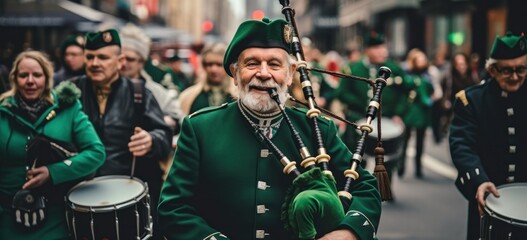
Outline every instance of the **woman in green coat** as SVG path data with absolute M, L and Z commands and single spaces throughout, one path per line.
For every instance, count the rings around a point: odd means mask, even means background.
M 413 49 L 408 53 L 406 71 L 408 72 L 408 76 L 414 84 L 414 88 L 410 92 L 408 97 L 409 107 L 407 113 L 404 115 L 403 120 L 406 126 L 404 149 L 406 150 L 411 133 L 415 130 L 415 147 L 416 151 L 415 158 L 415 177 L 422 178 L 423 174 L 422 175 L 421 159 L 424 149 L 425 134 L 427 129 L 432 123 L 432 106 L 433 102 L 439 100 L 442 96 L 442 91 L 439 83 L 435 81 L 431 73 L 430 65 L 427 57 L 425 53 L 418 49 Z M 405 165 L 406 151 L 403 151 L 403 155 L 398 170 L 399 176 L 403 176 L 405 169 Z
M 72 83 L 66 82 L 59 86 L 56 91 L 52 91 L 53 66 L 43 53 L 36 51 L 27 51 L 19 54 L 14 63 L 9 78 L 12 88 L 0 96 L 0 147 L 0 239 L 68 239 L 69 235 L 66 221 L 64 197 L 69 186 L 89 175 L 102 165 L 105 159 L 104 148 L 92 125 L 81 109 L 81 105 L 77 100 L 79 91 Z M 65 142 L 73 143 L 78 150 L 78 154 L 61 161 L 42 166 L 28 164 L 26 149 L 29 140 L 37 135 L 42 135 Z M 27 202 L 33 202 L 28 200 L 27 196 L 34 196 L 37 202 L 39 198 L 37 193 L 41 192 L 47 200 L 43 212 L 39 211 L 40 207 L 26 216 L 18 216 L 23 220 L 19 223 L 16 219 L 16 211 L 12 207 L 13 196 L 21 190 L 30 190 L 33 195 L 25 195 Z

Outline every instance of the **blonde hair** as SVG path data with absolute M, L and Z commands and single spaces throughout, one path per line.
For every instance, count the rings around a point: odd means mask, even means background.
M 216 43 L 211 43 L 206 45 L 201 52 L 201 60 L 203 67 L 205 64 L 204 59 L 207 54 L 215 54 L 220 55 L 223 57 L 224 56 L 228 46 L 225 43 L 221 42 L 214 42 Z
M 11 85 L 11 89 L 1 95 L 0 96 L 0 100 L 10 97 L 15 96 L 19 89 L 18 85 L 16 82 L 17 76 L 19 72 L 19 66 L 22 60 L 27 59 L 32 59 L 38 62 L 38 64 L 42 67 L 45 77 L 46 85 L 41 97 L 42 98 L 51 103 L 53 103 L 53 98 L 51 92 L 53 85 L 53 76 L 54 70 L 53 65 L 45 53 L 38 51 L 33 50 L 30 50 L 19 53 L 14 62 L 11 70 L 9 76 L 9 80 Z

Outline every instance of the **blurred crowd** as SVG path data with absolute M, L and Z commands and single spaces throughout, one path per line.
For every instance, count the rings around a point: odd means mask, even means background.
M 394 59 L 390 57 L 387 41 L 381 33 L 371 32 L 365 38 L 363 46 L 348 49 L 344 54 L 335 51 L 321 52 L 310 38 L 301 38 L 305 59 L 313 70 L 310 75 L 318 106 L 324 108 L 345 119 L 356 122 L 363 118 L 372 90 L 366 83 L 319 72 L 319 69 L 372 79 L 376 78 L 380 66 L 387 66 L 393 71 L 383 96 L 383 116 L 403 130 L 400 136 L 387 136 L 395 138 L 405 146 L 411 135 L 416 139 L 415 177 L 422 177 L 420 159 L 424 149 L 424 135 L 427 129 L 432 129 L 435 142 L 439 143 L 445 138 L 452 113 L 451 108 L 457 92 L 484 79 L 485 75 L 479 56 L 475 53 L 458 52 L 450 56 L 445 48 L 439 48 L 435 53 L 427 53 L 420 49 L 411 49 L 406 55 L 406 59 Z M 184 117 L 204 107 L 215 106 L 234 100 L 237 96 L 233 80 L 225 73 L 222 60 L 226 49 L 226 43 L 220 42 L 208 43 L 199 53 L 189 49 L 173 49 L 165 52 L 151 51 L 151 40 L 139 27 L 129 24 L 118 30 L 122 40 L 124 63 L 120 70 L 120 75 L 133 79 L 140 79 L 144 81 L 165 114 L 164 119 L 173 131 L 173 148 L 176 144 L 179 128 Z M 57 47 L 60 61 L 54 63 L 54 86 L 66 80 L 85 74 L 84 35 L 70 35 Z M 338 125 L 341 136 L 351 149 L 354 149 L 357 139 L 357 131 L 338 119 L 334 119 Z M 0 94 L 10 89 L 9 74 L 11 63 L 0 63 Z M 295 99 L 304 101 L 300 82 L 297 76 L 290 94 Z M 404 167 L 405 151 L 400 151 L 395 158 L 403 160 L 392 167 L 398 169 L 399 176 L 404 175 Z M 299 105 L 290 101 L 290 105 Z

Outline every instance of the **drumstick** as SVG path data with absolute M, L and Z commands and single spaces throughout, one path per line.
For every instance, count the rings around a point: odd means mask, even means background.
M 132 161 L 132 165 L 130 179 L 133 179 L 134 175 L 136 161 L 136 157 L 134 154 Z

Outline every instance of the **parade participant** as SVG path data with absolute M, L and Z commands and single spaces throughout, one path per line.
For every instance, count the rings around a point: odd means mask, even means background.
M 432 106 L 434 102 L 439 100 L 443 94 L 438 78 L 435 78 L 432 68 L 436 67 L 430 65 L 429 61 L 425 53 L 419 49 L 413 49 L 408 52 L 406 63 L 404 68 L 407 73 L 407 77 L 415 84 L 415 88 L 410 91 L 409 96 L 410 103 L 407 112 L 403 116 L 403 120 L 405 124 L 405 140 L 403 149 L 406 149 L 413 131 L 415 130 L 415 147 L 416 151 L 414 164 L 415 170 L 415 175 L 418 179 L 423 177 L 421 159 L 424 150 L 425 136 L 426 131 L 432 123 Z M 406 151 L 403 151 L 403 154 L 398 165 L 398 171 L 400 177 L 405 172 Z
M 19 54 L 14 63 L 9 78 L 12 88 L 0 96 L 0 131 L 3 135 L 0 139 L 0 213 L 0 239 L 69 239 L 69 235 L 65 215 L 65 207 L 64 199 L 67 190 L 63 187 L 90 174 L 103 164 L 105 158 L 104 147 L 87 117 L 82 111 L 78 96 L 78 89 L 72 83 L 63 83 L 56 91 L 52 91 L 53 68 L 51 63 L 42 52 L 35 51 L 26 51 Z M 30 140 L 38 135 L 42 135 L 47 137 L 74 144 L 78 150 L 78 154 L 58 162 L 51 163 L 41 166 L 37 162 L 33 168 L 26 152 Z M 14 194 L 29 193 L 25 195 L 36 202 L 44 197 L 44 208 L 40 212 L 42 205 L 36 205 L 37 209 L 28 208 L 28 213 L 20 215 L 20 219 L 25 218 L 20 223 L 14 217 L 17 211 L 24 212 L 17 207 L 11 207 L 19 204 L 14 202 Z
M 177 51 L 176 50 L 173 56 L 169 58 L 169 66 L 167 70 L 166 71 L 170 74 L 172 82 L 172 84 L 168 83 L 164 81 L 160 83 L 164 84 L 166 87 L 170 88 L 173 86 L 177 88 L 177 89 L 180 93 L 193 84 L 194 82 L 183 70 L 183 66 L 184 62 Z
M 390 119 L 394 122 L 394 126 L 399 126 L 404 129 L 404 124 L 402 117 L 408 110 L 409 105 L 408 98 L 409 91 L 414 86 L 413 82 L 409 80 L 401 67 L 389 58 L 387 45 L 383 35 L 376 32 L 369 32 L 365 39 L 365 48 L 362 59 L 355 63 L 346 65 L 343 69 L 343 73 L 360 77 L 371 79 L 376 79 L 378 70 L 381 66 L 385 66 L 391 69 L 392 73 L 382 94 L 381 103 L 382 115 Z M 341 79 L 338 87 L 336 90 L 336 97 L 343 105 L 343 110 L 347 120 L 358 122 L 362 119 L 368 106 L 370 100 L 373 95 L 373 91 L 367 83 L 350 79 Z M 344 141 L 350 149 L 355 149 L 359 135 L 355 128 L 347 127 L 343 137 Z M 394 161 L 387 161 L 385 164 L 390 177 L 392 171 L 396 166 L 403 150 L 393 151 L 398 153 L 392 157 Z
M 179 102 L 182 112 L 186 115 L 190 114 L 200 109 L 211 106 L 216 106 L 233 101 L 237 94 L 232 78 L 225 72 L 223 65 L 223 59 L 227 46 L 223 43 L 220 42 L 216 43 L 212 43 L 204 47 L 201 56 L 204 73 L 197 79 L 196 83 L 183 91 L 179 98 Z
M 171 140 L 172 132 L 163 119 L 163 113 L 150 91 L 144 87 L 144 84 L 136 84 L 124 76 L 120 76 L 119 71 L 125 60 L 121 52 L 121 40 L 115 28 L 103 31 L 87 33 L 85 47 L 86 75 L 82 76 L 75 80 L 82 92 L 81 101 L 84 110 L 93 124 L 106 149 L 107 158 L 105 163 L 97 172 L 96 176 L 115 175 L 130 175 L 133 163 L 136 163 L 134 176 L 148 183 L 151 204 L 156 205 L 162 182 L 162 170 L 158 164 L 167 158 L 171 148 Z M 154 221 L 154 236 L 156 227 L 155 222 L 156 218 L 155 211 L 151 211 Z
M 144 82 L 146 88 L 151 91 L 154 97 L 159 104 L 164 114 L 164 119 L 166 124 L 174 130 L 179 129 L 178 122 L 181 117 L 182 119 L 182 113 L 177 104 L 178 94 L 176 90 L 164 88 L 162 85 L 154 81 L 150 75 L 144 70 L 144 66 L 149 56 L 151 40 L 140 28 L 132 24 L 128 24 L 120 30 L 123 53 L 126 61 L 120 71 L 122 75 L 133 80 L 139 80 Z
M 67 79 L 85 74 L 84 57 L 83 53 L 84 49 L 84 40 L 83 36 L 77 35 L 69 35 L 64 41 L 61 46 L 60 51 L 60 55 L 62 62 L 62 66 L 59 70 L 55 72 L 54 77 L 54 86 Z
M 284 154 L 292 159 L 298 156 L 291 133 L 277 104 L 270 97 L 267 90 L 274 88 L 283 102 L 286 98 L 296 66 L 289 53 L 290 47 L 285 20 L 279 19 L 272 21 L 264 17 L 261 21 L 249 20 L 240 25 L 227 50 L 223 62 L 226 72 L 234 78 L 239 92 L 239 99 L 235 102 L 201 110 L 185 118 L 175 154 L 173 164 L 163 188 L 158 210 L 160 224 L 166 239 L 291 239 L 291 234 L 283 227 L 287 224 L 281 221 L 281 207 L 285 200 L 287 190 L 291 185 L 291 178 L 283 173 L 278 157 L 273 154 L 255 131 L 267 136 Z M 353 199 L 349 209 L 343 209 L 340 203 L 328 207 L 340 209 L 343 218 L 333 219 L 337 224 L 328 234 L 318 233 L 317 239 L 375 239 L 381 211 L 380 198 L 375 178 L 362 168 L 357 167 L 360 176 L 352 190 Z M 328 154 L 332 156 L 331 166 L 340 190 L 344 184 L 343 170 L 348 169 L 352 154 L 338 137 L 335 124 L 324 118 L 317 118 L 321 133 L 328 147 Z M 313 131 L 305 115 L 306 110 L 285 107 L 289 118 L 309 147 L 314 147 L 315 139 L 309 139 Z
M 527 87 L 525 80 L 527 73 L 527 53 L 525 37 L 507 33 L 504 37 L 497 36 L 492 46 L 489 58 L 486 63 L 486 69 L 491 76 L 483 82 L 456 93 L 456 99 L 453 107 L 454 115 L 451 123 L 449 139 L 450 151 L 453 162 L 458 171 L 458 176 L 455 183 L 457 188 L 469 202 L 467 239 L 479 239 L 480 219 L 485 207 L 485 198 L 488 193 L 496 197 L 500 195 L 496 187 L 507 183 L 522 182 L 527 182 L 527 165 L 525 161 L 527 145 L 527 129 L 524 123 L 527 122 Z

